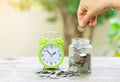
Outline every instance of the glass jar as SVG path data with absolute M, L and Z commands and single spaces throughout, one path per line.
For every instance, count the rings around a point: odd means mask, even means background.
M 87 73 L 91 73 L 91 61 L 92 47 L 90 44 L 90 40 L 86 38 L 76 38 L 72 39 L 72 43 L 69 45 L 69 71 L 72 72 L 73 72 L 79 75 L 79 74 L 84 73 L 84 74 Z

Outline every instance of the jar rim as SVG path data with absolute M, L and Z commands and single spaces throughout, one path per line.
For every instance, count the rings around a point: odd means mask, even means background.
M 72 44 L 78 44 L 76 45 L 83 44 L 89 44 L 90 42 L 91 41 L 87 38 L 73 38 L 72 40 Z

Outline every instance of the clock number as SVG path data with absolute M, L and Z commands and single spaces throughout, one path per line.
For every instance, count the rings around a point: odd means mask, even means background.
M 45 48 L 48 49 L 48 46 Z
M 44 57 L 43 60 L 44 61 L 45 61 Z
M 60 52 L 59 57 L 61 57 L 61 53 Z
M 46 52 L 45 48 L 43 51 L 44 52 Z
M 58 62 L 60 60 L 58 57 Z
M 44 57 L 44 54 L 41 54 L 42 57 Z
M 51 46 L 49 47 L 53 49 L 53 45 L 49 45 Z
M 56 64 L 56 60 L 54 63 Z
M 55 48 L 56 50 L 56 45 Z
M 58 51 L 59 52 L 60 52 L 59 48 Z
M 51 65 L 54 63 L 50 62 L 50 66 Z

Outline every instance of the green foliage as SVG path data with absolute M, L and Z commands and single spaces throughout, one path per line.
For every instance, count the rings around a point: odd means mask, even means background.
M 120 23 L 116 21 L 113 21 L 111 24 L 111 26 L 108 32 L 109 44 L 111 48 L 112 46 L 112 49 L 114 52 L 115 53 L 114 56 L 120 56 Z
M 40 0 L 41 3 L 43 7 L 44 8 L 48 11 L 50 11 L 55 12 L 53 11 L 57 10 L 61 11 L 63 5 L 64 9 L 65 11 L 66 9 L 67 14 L 76 14 L 77 10 L 78 9 L 80 0 L 60 0 L 62 1 L 56 0 Z M 99 14 L 97 21 L 98 19 L 98 24 L 103 24 L 104 19 L 107 19 L 111 17 L 115 16 L 116 12 L 115 10 L 110 9 L 104 13 L 100 15 Z
M 43 6 L 43 8 L 49 12 L 53 12 L 57 10 L 58 8 L 59 10 L 58 0 L 38 0 L 39 4 Z
M 108 9 L 110 10 L 106 11 L 106 13 L 104 13 L 104 17 L 107 18 L 113 17 L 116 13 L 116 11 L 112 9 Z
M 46 19 L 48 20 L 46 21 L 50 22 L 54 22 L 58 19 L 57 18 L 56 16 L 52 16 Z
M 99 15 L 97 20 L 98 22 L 98 24 L 103 24 L 104 20 L 104 19 L 108 19 L 116 15 L 117 13 L 115 10 L 111 9 L 110 9 L 104 13 Z
M 74 16 L 74 20 L 72 19 L 70 19 L 74 21 L 77 20 L 77 8 L 78 10 L 80 0 L 20 0 L 20 2 L 13 2 L 11 3 L 13 7 L 20 9 L 20 10 L 24 10 L 29 9 L 33 7 L 41 7 L 49 13 L 53 13 L 53 15 L 48 18 L 47 17 L 47 21 L 51 22 L 55 22 L 57 20 L 57 16 L 59 12 L 59 15 L 64 15 L 60 13 L 64 13 L 65 16 L 63 16 L 63 19 L 66 15 L 66 20 L 69 20 L 69 18 L 73 18 Z M 120 46 L 118 45 L 120 38 L 120 24 L 118 23 L 114 23 L 116 22 L 112 23 L 111 22 L 111 27 L 108 33 L 110 47 L 111 46 L 115 52 L 115 56 L 120 56 Z M 111 9 L 110 9 L 104 13 L 99 15 L 97 19 L 98 24 L 103 24 L 105 19 L 108 19 L 116 15 L 116 11 L 115 11 Z M 73 26 L 74 24 L 73 25 L 74 22 L 71 23 Z M 74 25 L 76 26 L 78 26 L 78 25 Z M 74 23 L 76 24 L 78 23 Z M 68 25 L 70 26 L 72 25 Z M 91 35 L 90 37 L 92 37 Z
M 32 1 L 30 0 L 21 0 L 18 2 L 10 2 L 10 4 L 14 7 L 19 9 L 22 10 L 30 9 L 32 6 Z
M 76 13 L 79 5 L 80 0 L 70 0 L 72 1 L 68 4 L 67 9 L 69 13 Z
M 32 7 L 39 7 L 37 6 L 41 7 L 42 6 L 46 11 L 55 13 L 58 14 L 55 12 L 59 12 L 63 10 L 66 11 L 67 15 L 71 15 L 75 14 L 76 16 L 77 8 L 78 10 L 80 0 L 20 0 L 20 2 L 12 2 L 13 7 L 18 8 L 22 10 L 30 9 Z M 111 9 L 108 10 L 108 11 L 100 15 L 99 14 L 97 21 L 98 19 L 98 24 L 103 24 L 104 19 L 107 19 L 114 16 L 116 13 L 117 12 Z M 47 20 L 49 21 L 50 19 L 50 22 L 55 22 L 56 18 L 55 17 L 51 17 Z
M 81 0 L 39 0 L 41 5 L 43 6 L 43 8 L 49 12 L 62 11 L 63 9 L 64 7 L 64 9 L 67 13 L 68 14 L 72 14 L 77 12 L 77 9 L 79 5 L 79 1 Z
M 97 23 L 99 24 L 103 24 L 103 19 L 105 18 L 101 15 L 99 15 L 97 19 Z

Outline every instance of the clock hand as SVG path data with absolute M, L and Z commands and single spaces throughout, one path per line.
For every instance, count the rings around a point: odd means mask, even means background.
M 47 49 L 47 51 L 50 55 L 51 56 L 52 55 Z
M 57 53 L 55 52 L 52 54 L 52 56 Z

